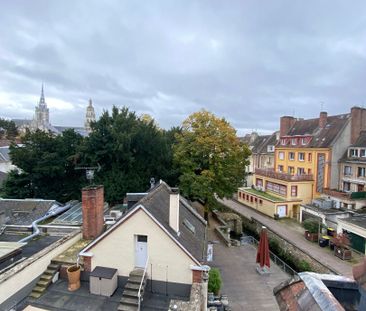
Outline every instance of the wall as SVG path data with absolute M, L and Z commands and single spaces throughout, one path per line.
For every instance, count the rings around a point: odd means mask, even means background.
M 52 259 L 70 247 L 82 237 L 80 232 L 74 232 L 49 246 L 31 257 L 30 257 L 10 270 L 0 275 L 0 310 L 6 310 L 29 295 L 35 282 L 36 282 L 38 278 L 46 269 Z
M 331 163 L 330 183 L 329 188 L 334 189 L 338 189 L 339 185 L 340 176 L 338 160 L 344 155 L 351 142 L 351 122 L 348 122 L 345 128 L 340 134 L 337 138 L 332 148 Z
M 328 176 L 330 171 L 330 166 L 328 161 L 332 160 L 331 159 L 331 153 L 330 149 L 324 148 L 298 148 L 294 146 L 294 148 L 288 147 L 287 148 L 279 146 L 275 149 L 276 165 L 275 170 L 278 171 L 278 166 L 281 165 L 283 166 L 283 170 L 286 174 L 288 171 L 288 167 L 294 167 L 294 173 L 296 174 L 299 167 L 305 169 L 305 174 L 307 174 L 309 169 L 310 169 L 315 181 L 313 185 L 313 196 L 319 196 L 319 193 L 316 192 L 317 166 L 317 159 L 319 154 L 325 154 L 325 159 L 326 163 L 324 173 L 324 188 L 329 188 L 329 180 Z M 305 153 L 305 161 L 298 161 L 298 155 L 299 151 Z M 295 155 L 294 160 L 289 160 L 289 153 L 294 151 Z M 279 159 L 279 152 L 284 152 L 284 160 Z M 309 161 L 309 152 L 311 155 L 311 161 Z M 338 169 L 338 166 L 335 167 Z
M 135 266 L 135 235 L 148 235 L 148 254 L 149 258 L 148 275 L 155 280 L 166 281 L 187 284 L 192 284 L 192 272 L 189 266 L 197 264 L 168 236 L 143 210 L 139 210 L 103 239 L 89 250 L 93 255 L 91 262 L 91 270 L 98 266 L 112 267 L 118 269 L 119 276 L 128 276 Z

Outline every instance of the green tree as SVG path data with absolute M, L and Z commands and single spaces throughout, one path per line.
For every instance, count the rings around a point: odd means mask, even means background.
M 10 173 L 3 186 L 2 192 L 4 196 L 11 198 L 21 198 L 30 197 L 48 199 L 54 199 L 63 202 L 80 197 L 80 189 L 85 179 L 82 172 L 75 170 L 75 165 L 78 155 L 78 149 L 82 142 L 83 138 L 72 130 L 68 130 L 57 136 L 41 131 L 37 131 L 33 133 L 28 131 L 22 139 L 22 145 L 19 146 L 14 144 L 10 146 L 10 156 L 14 165 L 15 165 L 21 170 L 15 170 Z
M 122 201 L 127 192 L 140 192 L 146 190 L 149 186 L 150 177 L 154 177 L 156 180 L 163 179 L 169 182 L 174 180 L 174 172 L 172 172 L 172 156 L 171 145 L 172 141 L 170 133 L 160 129 L 158 129 L 153 119 L 141 118 L 125 107 L 121 108 L 113 107 L 111 114 L 105 111 L 99 120 L 92 124 L 92 132 L 86 140 L 82 150 L 81 164 L 86 165 L 95 165 L 99 164 L 101 167 L 101 171 L 96 173 L 96 183 L 104 184 L 106 200 L 113 203 Z
M 6 138 L 12 140 L 18 135 L 17 127 L 13 121 L 11 121 L 4 119 L 0 118 L 0 139 L 5 137 Z
M 180 187 L 183 193 L 192 199 L 198 199 L 204 201 L 205 211 L 205 218 L 208 219 L 208 212 L 216 195 L 221 198 L 231 196 L 243 182 L 245 175 L 245 167 L 248 163 L 249 149 L 237 138 L 235 129 L 223 118 L 218 118 L 208 111 L 202 110 L 191 115 L 183 122 L 182 131 L 176 136 L 177 142 L 174 146 L 174 159 L 178 166 L 182 174 L 180 177 Z

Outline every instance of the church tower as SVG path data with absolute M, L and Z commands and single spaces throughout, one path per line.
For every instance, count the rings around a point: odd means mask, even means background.
M 35 109 L 35 113 L 33 121 L 31 126 L 33 130 L 39 129 L 44 130 L 48 130 L 49 126 L 50 126 L 49 119 L 49 110 L 45 101 L 44 90 L 43 84 L 42 83 L 41 95 L 38 104 Z
M 84 126 L 87 131 L 87 132 L 91 132 L 91 125 L 90 127 L 91 122 L 95 122 L 96 121 L 95 117 L 95 113 L 94 108 L 92 104 L 92 100 L 90 98 L 89 100 L 89 104 L 86 110 L 86 118 Z

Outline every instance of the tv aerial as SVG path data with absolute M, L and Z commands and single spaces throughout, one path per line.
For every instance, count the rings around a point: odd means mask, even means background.
M 97 166 L 91 167 L 75 167 L 75 170 L 84 170 L 86 175 L 86 179 L 88 180 L 91 185 L 94 179 L 94 175 L 95 171 L 99 172 L 101 169 L 101 167 L 99 163 L 97 163 Z

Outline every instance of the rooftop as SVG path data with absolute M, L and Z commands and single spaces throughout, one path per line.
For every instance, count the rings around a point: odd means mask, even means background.
M 261 191 L 251 188 L 238 188 L 241 190 L 252 194 L 265 199 L 275 202 L 282 202 L 287 201 L 284 199 L 280 199 L 282 198 L 277 197 L 266 192 Z
M 312 174 L 300 174 L 302 175 L 294 174 L 294 175 L 286 173 L 280 172 L 278 172 L 273 169 L 267 169 L 269 168 L 264 169 L 256 168 L 255 170 L 255 174 L 275 179 L 278 179 L 291 182 L 292 181 L 313 181 L 314 179 Z
M 349 223 L 355 225 L 364 229 L 366 229 L 366 215 L 362 214 L 360 215 L 355 215 L 348 218 L 340 219 L 340 221 Z

